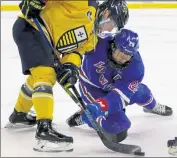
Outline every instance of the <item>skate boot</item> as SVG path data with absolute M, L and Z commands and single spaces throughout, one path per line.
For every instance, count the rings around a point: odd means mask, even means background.
M 77 112 L 70 116 L 66 121 L 66 122 L 70 127 L 79 126 L 84 124 L 86 123 L 82 121 L 81 112 L 82 111 L 77 111 Z
M 57 131 L 52 125 L 52 120 L 46 119 L 40 119 L 42 120 L 38 120 L 37 126 L 36 135 L 35 137 L 37 141 L 37 145 L 33 148 L 35 151 L 46 152 L 56 152 L 67 151 L 71 151 L 73 150 L 72 146 L 73 142 L 73 138 L 71 137 L 66 136 L 57 132 Z
M 176 136 L 174 140 L 168 140 L 167 145 L 169 149 L 168 152 L 169 154 L 177 156 L 177 138 Z
M 169 107 L 165 105 L 159 104 L 161 103 L 156 103 L 155 107 L 153 109 L 149 109 L 143 108 L 144 112 L 156 114 L 164 116 L 168 116 L 172 115 L 173 111 L 172 108 Z
M 31 127 L 35 125 L 36 125 L 36 118 L 35 114 L 31 112 L 27 113 L 22 112 L 18 112 L 14 109 L 13 113 L 10 115 L 9 119 L 9 123 L 6 123 L 8 124 L 4 127 L 7 128 L 22 128 Z

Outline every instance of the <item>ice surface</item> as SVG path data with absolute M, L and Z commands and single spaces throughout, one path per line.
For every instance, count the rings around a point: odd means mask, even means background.
M 177 135 L 177 72 L 177 9 L 165 10 L 130 10 L 130 18 L 127 27 L 139 33 L 140 41 L 140 51 L 146 67 L 145 71 L 146 73 L 143 82 L 149 86 L 157 100 L 172 107 L 174 111 L 174 115 L 169 117 L 164 117 L 143 113 L 142 108 L 135 105 L 127 108 L 127 114 L 132 123 L 128 138 L 123 143 L 139 144 L 146 153 L 146 156 L 169 156 L 167 146 L 167 140 L 172 139 Z M 79 128 L 69 128 L 65 122 L 66 118 L 79 109 L 57 84 L 54 89 L 55 101 L 54 121 L 58 124 L 60 131 L 74 137 L 74 151 L 70 153 L 39 153 L 32 150 L 32 148 L 35 143 L 35 138 L 34 140 L 36 126 L 30 129 L 16 130 L 3 129 L 4 126 L 9 116 L 13 109 L 20 88 L 26 77 L 21 74 L 21 64 L 19 58 L 18 51 L 12 37 L 12 26 L 16 18 L 17 12 L 2 12 L 1 15 L 1 156 L 36 157 L 62 157 L 66 156 L 70 157 L 75 156 L 91 156 L 101 157 L 105 156 L 116 157 L 130 156 L 124 154 L 116 153 L 109 150 L 103 145 L 93 130 L 83 126 Z

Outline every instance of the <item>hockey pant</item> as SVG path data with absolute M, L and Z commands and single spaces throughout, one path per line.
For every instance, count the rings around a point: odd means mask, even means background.
M 109 115 L 106 119 L 100 117 L 97 119 L 98 123 L 102 126 L 100 127 L 104 128 L 107 132 L 112 133 L 119 133 L 130 128 L 131 124 L 130 120 L 129 120 L 124 111 L 119 111 L 116 105 L 121 104 L 122 104 L 122 100 L 115 105 L 110 105 L 108 106 L 112 106 L 111 111 L 108 111 Z M 145 85 L 141 83 L 140 82 L 138 89 L 135 93 L 130 99 L 130 103 L 129 104 L 131 105 L 135 103 L 146 108 L 151 109 L 155 106 L 156 102 L 149 88 Z M 88 104 L 93 102 L 98 98 L 104 97 L 104 96 L 108 94 L 102 90 L 92 86 L 84 82 L 80 81 L 79 87 L 80 89 L 81 95 L 85 103 Z M 84 113 L 82 115 L 82 120 L 91 127 L 93 126 L 91 124 Z

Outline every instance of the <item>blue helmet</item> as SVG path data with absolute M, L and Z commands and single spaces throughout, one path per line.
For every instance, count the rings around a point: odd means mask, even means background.
M 133 56 L 135 52 L 136 53 L 138 51 L 139 47 L 139 39 L 138 34 L 130 30 L 126 29 L 122 29 L 115 37 L 114 42 L 116 48 L 118 48 L 118 49 L 126 54 L 131 55 Z
M 120 50 L 118 51 L 126 55 L 129 55 L 131 58 L 132 59 L 135 53 L 137 53 L 137 52 L 139 48 L 139 41 L 138 34 L 130 30 L 126 29 L 121 29 L 120 32 L 115 35 L 112 45 L 111 50 L 111 54 L 109 51 L 108 56 L 108 60 L 110 63 L 111 67 L 122 68 L 126 67 L 130 63 L 131 59 L 123 64 L 116 63 L 112 56 L 115 51 L 116 50 Z

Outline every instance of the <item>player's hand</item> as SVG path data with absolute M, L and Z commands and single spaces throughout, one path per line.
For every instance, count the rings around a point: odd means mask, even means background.
M 87 105 L 88 110 L 89 110 L 94 118 L 95 119 L 99 118 L 100 117 L 105 118 L 105 120 L 108 114 L 108 105 L 104 99 L 100 98 L 98 99 L 94 102 Z
M 41 11 L 42 10 L 43 10 L 46 4 L 45 0 L 22 0 L 20 4 L 19 5 L 21 11 L 24 16 L 29 19 L 34 18 L 40 17 L 39 16 L 39 15 Z
M 61 86 L 62 85 L 65 88 L 69 86 L 74 85 L 76 83 L 79 76 L 78 67 L 71 63 L 66 63 L 64 64 L 63 65 L 63 69 L 59 71 L 57 71 L 57 80 Z

